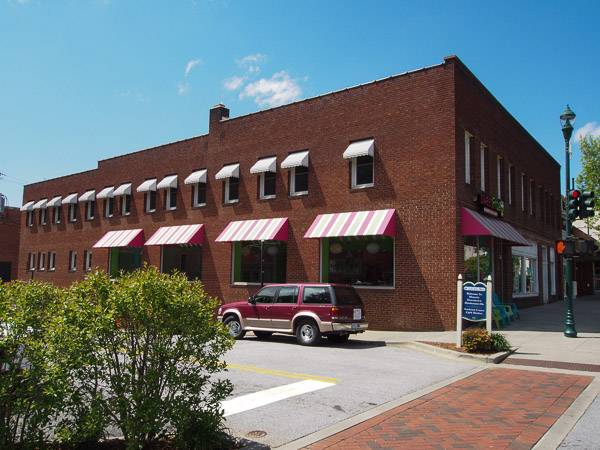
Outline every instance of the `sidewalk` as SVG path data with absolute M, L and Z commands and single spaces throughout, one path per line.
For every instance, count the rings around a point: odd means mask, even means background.
M 566 306 L 564 301 L 519 311 L 522 317 L 501 331 L 516 350 L 500 364 L 485 364 L 484 358 L 480 367 L 463 375 L 415 393 L 281 447 L 283 449 L 370 448 L 555 448 L 560 447 L 597 448 L 600 437 L 598 427 L 590 424 L 600 424 L 600 295 L 574 299 L 573 308 L 577 338 L 564 337 Z M 456 342 L 456 332 L 387 332 L 369 331 L 353 339 L 381 342 L 391 345 L 403 345 L 448 358 L 460 358 L 465 356 L 455 352 L 425 345 L 417 342 Z

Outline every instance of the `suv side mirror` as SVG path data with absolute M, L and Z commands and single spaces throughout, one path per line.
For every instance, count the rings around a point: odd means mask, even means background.
M 250 304 L 254 304 L 256 303 L 256 299 L 253 297 L 249 297 L 248 299 L 248 303 Z

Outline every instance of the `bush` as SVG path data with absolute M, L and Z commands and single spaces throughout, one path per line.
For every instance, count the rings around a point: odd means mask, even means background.
M 501 352 L 510 350 L 511 346 L 509 342 L 505 336 L 499 333 L 493 333 L 491 334 L 492 342 L 492 347 L 495 352 Z
M 486 329 L 478 327 L 466 330 L 462 335 L 462 346 L 465 351 L 469 353 L 485 353 L 505 351 L 510 350 L 510 344 L 504 335 L 497 333 L 488 333 Z
M 230 380 L 217 380 L 211 375 L 226 369 L 219 359 L 234 343 L 226 330 L 213 318 L 217 302 L 205 294 L 200 283 L 190 283 L 182 274 L 168 275 L 159 273 L 153 266 L 125 274 L 113 282 L 101 271 L 91 274 L 68 291 L 64 314 L 55 334 L 57 358 L 61 353 L 66 360 L 72 386 L 78 386 L 70 394 L 65 416 L 59 426 L 59 435 L 62 440 L 85 442 L 97 440 L 109 426 L 119 428 L 129 448 L 142 446 L 168 437 L 180 442 L 188 440 L 202 441 L 224 433 L 220 404 L 233 390 Z M 211 426 L 190 426 L 190 418 L 203 421 Z

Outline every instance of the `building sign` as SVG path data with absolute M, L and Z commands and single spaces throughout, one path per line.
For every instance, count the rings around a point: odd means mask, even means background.
M 482 192 L 475 197 L 474 196 L 474 200 L 477 204 L 480 210 L 486 213 L 495 217 L 503 217 L 504 207 L 504 202 Z
M 465 282 L 463 286 L 462 318 L 472 321 L 481 321 L 486 320 L 486 292 L 487 294 L 486 284 L 479 282 L 475 284 L 471 282 Z

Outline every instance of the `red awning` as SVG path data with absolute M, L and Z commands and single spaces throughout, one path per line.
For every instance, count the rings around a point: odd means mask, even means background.
M 311 226 L 304 236 L 306 238 L 341 237 L 360 236 L 370 236 L 385 235 L 395 237 L 396 233 L 395 224 L 395 209 L 390 209 L 386 210 L 378 210 L 328 214 L 319 215 L 313 222 Z
M 143 229 L 134 229 L 130 230 L 109 231 L 92 247 L 95 248 L 127 247 L 141 247 L 143 244 Z
M 288 217 L 283 218 L 263 219 L 230 222 L 229 224 L 219 236 L 215 242 L 251 241 L 270 240 L 287 241 L 288 237 Z
M 473 235 L 491 235 L 506 240 L 512 245 L 519 245 L 528 246 L 532 244 L 509 224 L 505 222 L 496 219 L 490 218 L 469 209 L 463 207 L 461 213 L 461 223 L 462 235 L 466 236 Z
M 187 225 L 164 227 L 159 228 L 145 244 L 146 246 L 159 245 L 197 244 L 203 244 L 204 228 L 203 224 L 194 224 L 192 225 Z

